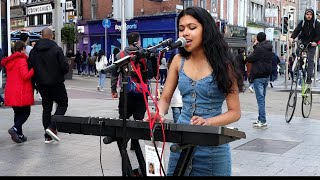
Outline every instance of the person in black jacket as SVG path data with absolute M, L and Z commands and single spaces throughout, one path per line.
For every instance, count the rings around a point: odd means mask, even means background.
M 79 49 L 78 48 L 75 56 L 75 62 L 77 67 L 78 73 L 78 75 L 81 75 L 82 74 L 81 65 L 81 54 Z
M 238 53 L 235 57 L 235 59 L 238 65 L 238 67 L 241 72 L 243 76 L 244 81 L 248 80 L 247 79 L 247 77 L 245 69 L 246 62 L 244 58 L 244 54 L 245 50 L 241 48 L 238 49 Z
M 272 71 L 270 75 L 270 85 L 272 89 L 273 87 L 273 82 L 278 79 L 278 66 L 280 63 L 280 59 L 278 55 L 273 52 L 272 55 Z
M 69 69 L 69 65 L 64 55 L 62 48 L 57 45 L 53 40 L 53 33 L 51 29 L 47 28 L 42 30 L 42 37 L 31 51 L 29 56 L 30 66 L 34 68 L 35 73 L 34 76 L 34 80 L 40 93 L 42 97 L 42 101 L 43 113 L 42 115 L 43 125 L 45 132 L 45 143 L 50 143 L 54 141 L 60 141 L 57 135 L 57 130 L 55 124 L 51 123 L 51 115 L 54 101 L 57 105 L 55 115 L 63 115 L 66 113 L 68 105 L 68 97 L 64 82 L 65 80 L 64 75 L 68 73 Z
M 253 126 L 256 127 L 266 127 L 267 125 L 266 119 L 265 104 L 266 91 L 272 70 L 272 44 L 268 41 L 266 41 L 266 35 L 264 32 L 260 32 L 257 34 L 257 38 L 255 43 L 254 50 L 247 58 L 247 62 L 252 63 L 252 66 L 250 76 L 251 76 L 257 101 L 259 114 L 258 119 L 257 121 L 253 122 Z
M 300 21 L 296 28 L 294 30 L 289 40 L 291 44 L 293 40 L 297 37 L 298 37 L 298 39 L 302 41 L 302 43 L 306 45 L 307 44 L 311 43 L 311 46 L 308 47 L 308 58 L 307 79 L 307 83 L 310 84 L 312 83 L 311 77 L 313 77 L 314 73 L 314 57 L 316 50 L 317 43 L 320 41 L 320 23 L 316 20 L 315 16 L 314 11 L 313 9 L 306 9 L 305 13 L 304 20 Z

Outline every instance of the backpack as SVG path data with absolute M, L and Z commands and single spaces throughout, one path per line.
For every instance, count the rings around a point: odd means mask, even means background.
M 88 64 L 90 65 L 94 65 L 95 63 L 95 57 L 93 56 L 92 55 L 89 59 Z
M 148 76 L 147 71 L 148 71 L 147 64 L 147 60 L 144 58 L 140 60 L 139 63 L 140 68 L 143 81 L 144 82 L 140 82 L 140 80 L 137 74 L 134 70 L 131 64 L 131 63 L 132 62 L 128 63 L 127 68 L 124 68 L 128 71 L 127 72 L 123 72 L 127 74 L 127 93 L 133 95 L 141 95 L 142 93 L 142 86 L 147 86 L 147 87 L 150 92 L 150 88 L 148 80 Z M 119 55 L 120 55 L 120 59 L 124 57 L 125 57 L 125 55 L 124 51 L 121 51 Z

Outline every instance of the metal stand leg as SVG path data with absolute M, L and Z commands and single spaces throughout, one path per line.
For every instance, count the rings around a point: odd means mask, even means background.
M 186 170 L 191 162 L 191 161 L 193 154 L 195 146 L 186 145 L 187 148 L 181 148 L 183 149 L 181 153 L 177 164 L 174 172 L 173 176 L 184 176 Z

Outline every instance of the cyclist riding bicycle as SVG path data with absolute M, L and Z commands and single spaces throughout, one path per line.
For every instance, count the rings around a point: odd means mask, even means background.
M 306 9 L 305 13 L 304 20 L 300 21 L 296 28 L 294 30 L 290 38 L 289 37 L 289 42 L 292 43 L 295 38 L 298 37 L 298 39 L 302 41 L 303 44 L 307 44 L 311 43 L 311 46 L 308 47 L 308 58 L 307 79 L 306 84 L 311 84 L 312 82 L 311 77 L 313 77 L 314 65 L 314 57 L 316 50 L 317 43 L 320 39 L 320 23 L 316 20 L 315 16 L 314 11 L 313 9 Z

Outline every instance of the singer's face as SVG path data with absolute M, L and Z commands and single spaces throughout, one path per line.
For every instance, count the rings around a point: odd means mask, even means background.
M 187 41 L 185 48 L 186 51 L 190 52 L 199 48 L 202 48 L 202 39 L 203 27 L 195 18 L 190 15 L 186 15 L 182 17 L 181 17 L 179 21 L 179 37 L 184 37 Z

